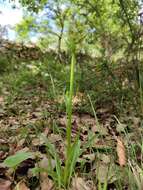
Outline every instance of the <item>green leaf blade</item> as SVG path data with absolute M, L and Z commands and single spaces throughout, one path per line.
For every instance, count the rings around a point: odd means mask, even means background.
M 26 160 L 32 157 L 32 153 L 28 152 L 19 152 L 14 155 L 10 156 L 4 160 L 4 164 L 8 167 L 13 168 L 17 167 L 19 164 L 25 160 Z

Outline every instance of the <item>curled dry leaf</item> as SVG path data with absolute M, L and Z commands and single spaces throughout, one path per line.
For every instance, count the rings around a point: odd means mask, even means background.
M 121 141 L 118 137 L 117 139 L 117 153 L 120 167 L 121 166 L 122 167 L 126 165 L 126 156 L 125 147 L 122 141 L 122 139 Z
M 11 186 L 12 182 L 9 180 L 1 179 L 0 177 L 0 190 L 11 190 Z

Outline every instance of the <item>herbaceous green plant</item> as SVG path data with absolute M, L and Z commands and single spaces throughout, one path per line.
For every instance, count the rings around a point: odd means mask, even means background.
M 73 174 L 76 163 L 79 156 L 82 152 L 80 148 L 79 133 L 75 138 L 73 144 L 71 140 L 72 132 L 72 100 L 74 88 L 74 73 L 76 61 L 76 51 L 75 44 L 72 40 L 72 42 L 70 42 L 71 60 L 70 80 L 70 87 L 69 91 L 66 96 L 66 108 L 67 120 L 66 139 L 66 160 L 64 165 L 64 169 L 61 165 L 62 164 L 59 156 L 54 145 L 50 143 L 48 139 L 47 138 L 43 136 L 43 138 L 47 147 L 47 151 L 49 155 L 49 168 L 47 169 L 48 173 L 52 178 L 57 185 L 57 186 L 59 189 L 64 188 L 68 188 L 70 184 L 71 178 Z M 55 168 L 56 170 L 54 171 L 51 164 L 50 163 L 53 158 L 55 161 Z
M 14 175 L 12 176 L 15 176 L 15 172 L 17 168 L 23 161 L 33 157 L 32 153 L 30 152 L 17 152 L 16 154 L 8 157 L 4 160 L 4 165 L 8 167 L 13 169 Z
M 72 37 L 69 46 L 71 53 L 71 63 L 70 80 L 70 88 L 69 93 L 67 93 L 66 103 L 67 121 L 66 139 L 67 139 L 66 157 L 66 161 L 64 171 L 64 185 L 66 186 L 68 185 L 72 174 L 74 169 L 74 167 L 80 152 L 80 144 L 78 136 L 73 145 L 71 142 L 72 124 L 72 100 L 74 88 L 74 73 L 76 61 L 76 44 L 73 38 Z
M 67 156 L 69 152 L 71 147 L 71 129 L 72 125 L 71 127 L 72 115 L 72 100 L 74 88 L 74 70 L 76 61 L 75 50 L 75 46 L 74 42 L 70 42 L 73 43 L 70 47 L 71 49 L 72 54 L 71 57 L 71 64 L 70 79 L 70 89 L 69 93 L 67 93 L 66 103 L 67 119 Z
M 32 157 L 32 153 L 28 152 L 18 152 L 14 155 L 10 156 L 4 160 L 4 163 L 6 166 L 14 169 L 18 167 L 16 166 L 19 166 L 20 163 L 27 159 Z
M 70 183 L 71 178 L 74 171 L 75 166 L 77 159 L 81 153 L 80 146 L 80 142 L 77 137 L 75 141 L 71 147 L 71 150 L 66 160 L 65 166 L 63 169 L 62 164 L 62 163 L 58 154 L 55 146 L 51 143 L 50 142 L 46 137 L 42 135 L 43 138 L 47 147 L 48 157 L 48 167 L 47 169 L 43 168 L 35 168 L 38 172 L 47 171 L 49 176 L 51 176 L 58 188 L 58 189 L 65 188 L 67 189 Z M 52 161 L 54 158 L 55 164 L 55 171 L 52 165 Z M 63 176 L 66 176 L 66 178 L 63 178 Z

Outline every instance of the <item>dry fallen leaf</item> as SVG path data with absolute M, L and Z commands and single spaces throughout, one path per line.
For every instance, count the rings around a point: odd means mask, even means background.
M 60 135 L 56 134 L 52 134 L 49 136 L 49 140 L 51 143 L 55 143 L 59 141 L 62 141 L 62 139 Z
M 73 97 L 73 98 L 72 102 L 74 106 L 79 104 L 83 102 L 84 100 L 84 94 L 79 92 Z
M 42 172 L 40 175 L 40 184 L 41 190 L 54 190 L 54 185 L 51 179 L 48 178 L 48 174 L 46 172 Z
M 0 97 L 0 103 L 1 105 L 4 101 L 4 99 L 1 95 Z
M 93 162 L 95 159 L 95 154 L 93 153 L 89 154 L 87 154 L 83 155 L 83 159 L 84 158 L 90 162 Z
M 126 158 L 125 147 L 122 141 L 118 138 L 117 139 L 117 153 L 120 167 L 121 166 L 122 167 L 126 165 Z
M 135 129 L 136 127 L 137 129 L 140 125 L 140 121 L 141 123 L 140 118 L 136 117 L 134 117 L 132 118 Z
M 81 123 L 87 126 L 95 126 L 96 124 L 95 118 L 90 116 L 89 114 L 82 114 L 81 121 Z
M 115 165 L 114 163 L 110 161 L 109 163 L 104 163 L 103 161 L 99 161 L 101 162 L 98 162 L 98 167 L 96 164 L 97 169 L 96 169 L 95 173 L 99 182 L 104 184 L 107 180 L 109 182 L 107 183 L 111 183 L 109 184 L 113 183 L 118 179 L 116 174 Z
M 38 162 L 39 167 L 44 169 L 49 167 L 49 160 L 46 155 L 45 156 L 43 153 L 42 158 L 39 163 Z M 56 165 L 56 164 L 55 160 L 52 159 L 50 160 L 52 168 L 54 169 Z
M 15 190 L 30 190 L 26 185 L 24 181 L 21 181 L 16 185 Z
M 72 186 L 71 190 L 92 190 L 87 184 L 84 180 L 84 179 L 80 177 L 77 177 L 73 178 L 72 182 Z
M 0 190 L 11 190 L 11 186 L 12 182 L 9 180 L 1 179 L 0 177 Z

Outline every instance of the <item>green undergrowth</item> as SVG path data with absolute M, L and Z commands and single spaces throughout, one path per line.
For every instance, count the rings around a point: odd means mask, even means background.
M 4 111 L 4 124 L 7 117 L 14 118 L 14 124 L 6 124 L 12 128 L 1 131 L 8 138 L 15 135 L 15 130 L 19 129 L 15 141 L 24 139 L 24 146 L 29 147 L 31 152 L 35 150 L 45 154 L 49 161 L 49 167 L 45 169 L 35 166 L 33 169 L 33 175 L 39 180 L 37 176 L 46 171 L 58 189 L 62 188 L 66 189 L 72 184 L 73 176 L 77 175 L 87 181 L 92 181 L 99 190 L 114 189 L 121 189 L 142 190 L 143 179 L 142 168 L 143 165 L 142 160 L 143 151 L 142 130 L 138 127 L 142 126 L 142 121 L 138 114 L 138 102 L 136 93 L 126 86 L 122 87 L 119 82 L 119 78 L 113 79 L 109 73 L 103 66 L 94 67 L 92 63 L 82 63 L 86 65 L 83 70 L 78 62 L 72 68 L 71 80 L 69 80 L 70 76 L 70 64 L 63 64 L 58 62 L 53 58 L 45 59 L 41 61 L 37 61 L 13 63 L 13 67 L 2 71 L 0 83 L 0 92 L 6 103 L 6 114 Z M 118 158 L 116 150 L 116 139 L 113 138 L 113 131 L 115 131 L 116 135 L 122 138 L 126 149 L 126 166 L 120 167 L 118 162 Z M 78 119 L 83 117 L 83 121 L 89 120 L 89 122 L 80 124 L 81 129 L 77 130 L 78 123 Z M 80 102 L 71 104 L 74 99 L 81 99 L 77 96 L 78 92 L 82 94 L 82 98 Z M 43 143 L 39 145 L 32 144 L 34 139 L 42 139 Z M 60 123 L 60 117 L 67 115 L 65 125 Z M 43 133 L 48 127 L 50 139 L 46 137 Z M 14 173 L 16 174 L 16 169 L 22 162 L 17 162 L 14 166 Z M 0 149 L 8 151 L 9 147 L 4 144 Z M 76 129 L 76 134 L 73 138 L 72 126 Z M 60 140 L 53 140 L 51 135 L 56 135 Z M 75 55 L 72 55 L 71 64 L 75 61 Z M 64 155 L 61 156 L 61 146 Z M 95 132 L 92 131 L 92 127 L 95 127 Z M 51 165 L 54 159 L 55 166 Z M 9 159 L 13 161 L 13 157 L 8 157 Z M 75 74 L 73 79 L 73 73 Z
M 68 64 L 60 63 L 52 57 L 48 57 L 41 60 L 24 62 L 20 61 L 13 61 L 9 62 L 9 60 L 5 58 L 3 64 L 8 63 L 7 68 L 2 70 L 2 74 L 0 77 L 0 92 L 3 94 L 7 94 L 6 98 L 10 99 L 26 97 L 32 97 L 40 94 L 43 98 L 47 98 L 53 100 L 61 99 L 61 95 L 64 99 L 65 94 L 69 89 L 69 77 L 70 65 Z M 85 62 L 77 62 L 75 69 L 75 77 L 74 96 L 78 92 L 83 93 L 85 98 L 88 103 L 82 102 L 81 106 L 75 108 L 80 112 L 88 112 L 92 113 L 91 110 L 87 96 L 88 93 L 92 100 L 93 104 L 97 107 L 104 105 L 109 104 L 115 105 L 117 110 L 122 113 L 123 109 L 130 105 L 135 106 L 136 112 L 138 109 L 138 100 L 136 92 L 129 88 L 128 83 L 126 87 L 121 87 L 120 81 L 121 79 L 117 76 L 113 76 L 105 67 L 104 69 L 104 64 L 93 66 L 96 64 L 94 62 L 85 60 Z M 64 105 L 61 105 L 61 108 L 64 107 Z M 1 57 L 1 63 L 3 60 Z

